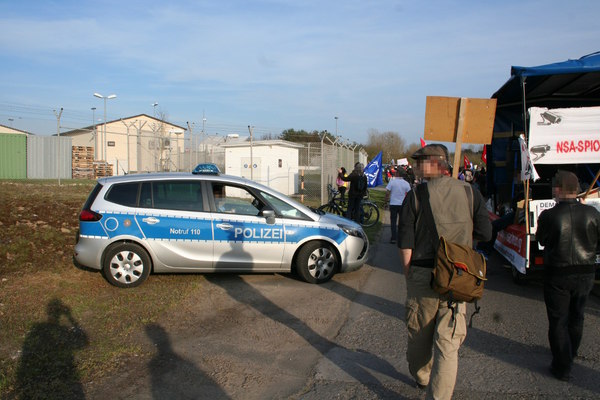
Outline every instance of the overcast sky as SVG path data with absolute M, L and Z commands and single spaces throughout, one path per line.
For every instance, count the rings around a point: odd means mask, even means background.
M 600 0 L 538 1 L 517 0 L 483 1 L 292 0 L 238 1 L 219 0 L 162 1 L 62 0 L 58 1 L 0 0 L 0 124 L 40 134 L 56 134 L 56 118 L 52 110 L 62 107 L 61 131 L 92 125 L 94 106 L 96 119 L 103 118 L 103 101 L 92 96 L 94 92 L 118 97 L 107 102 L 108 120 L 145 113 L 151 115 L 155 110 L 182 127 L 189 121 L 201 127 L 204 112 L 208 134 L 248 133 L 247 126 L 253 124 L 256 134 L 278 134 L 285 129 L 326 130 L 337 133 L 355 142 L 366 143 L 369 129 L 398 132 L 411 144 L 423 136 L 426 95 L 488 98 L 508 80 L 511 65 L 532 66 L 573 59 L 600 50 Z

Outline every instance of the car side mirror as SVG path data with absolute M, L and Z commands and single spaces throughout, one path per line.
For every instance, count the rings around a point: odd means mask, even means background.
M 266 218 L 267 225 L 268 224 L 274 224 L 275 222 L 275 211 L 273 210 L 263 210 L 262 212 L 262 216 Z

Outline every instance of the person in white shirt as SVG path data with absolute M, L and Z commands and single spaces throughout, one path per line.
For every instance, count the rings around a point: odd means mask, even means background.
M 391 179 L 386 187 L 386 202 L 389 203 L 391 234 L 391 238 L 390 243 L 396 243 L 399 218 L 401 212 L 402 204 L 407 193 L 411 190 L 411 186 L 400 174 L 405 171 L 400 167 L 398 167 L 395 172 L 395 176 Z

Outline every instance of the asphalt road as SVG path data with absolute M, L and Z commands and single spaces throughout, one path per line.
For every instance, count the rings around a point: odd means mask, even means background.
M 86 397 L 90 399 L 344 399 L 421 399 L 425 393 L 415 388 L 406 363 L 406 329 L 403 322 L 405 293 L 405 281 L 399 270 L 396 246 L 388 244 L 390 228 L 386 225 L 378 243 L 373 244 L 368 265 L 356 272 L 337 275 L 329 284 L 310 285 L 286 275 L 205 275 L 200 289 L 143 332 L 133 333 L 133 339 L 139 342 L 141 353 L 150 355 L 122 361 L 116 374 L 101 381 L 86 385 Z M 584 337 L 571 381 L 567 383 L 555 379 L 547 372 L 551 358 L 547 340 L 547 324 L 541 284 L 534 280 L 522 285 L 513 284 L 510 272 L 498 257 L 491 257 L 488 267 L 488 283 L 481 303 L 482 313 L 476 316 L 461 349 L 455 399 L 527 399 L 600 398 L 600 302 L 597 297 L 591 297 L 587 307 Z

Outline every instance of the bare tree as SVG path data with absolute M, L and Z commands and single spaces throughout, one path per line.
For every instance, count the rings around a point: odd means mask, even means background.
M 382 150 L 382 159 L 385 164 L 395 159 L 399 158 L 405 152 L 406 142 L 397 132 L 388 131 L 381 133 L 375 129 L 370 129 L 368 132 L 368 142 L 365 148 L 369 154 L 374 156 Z

